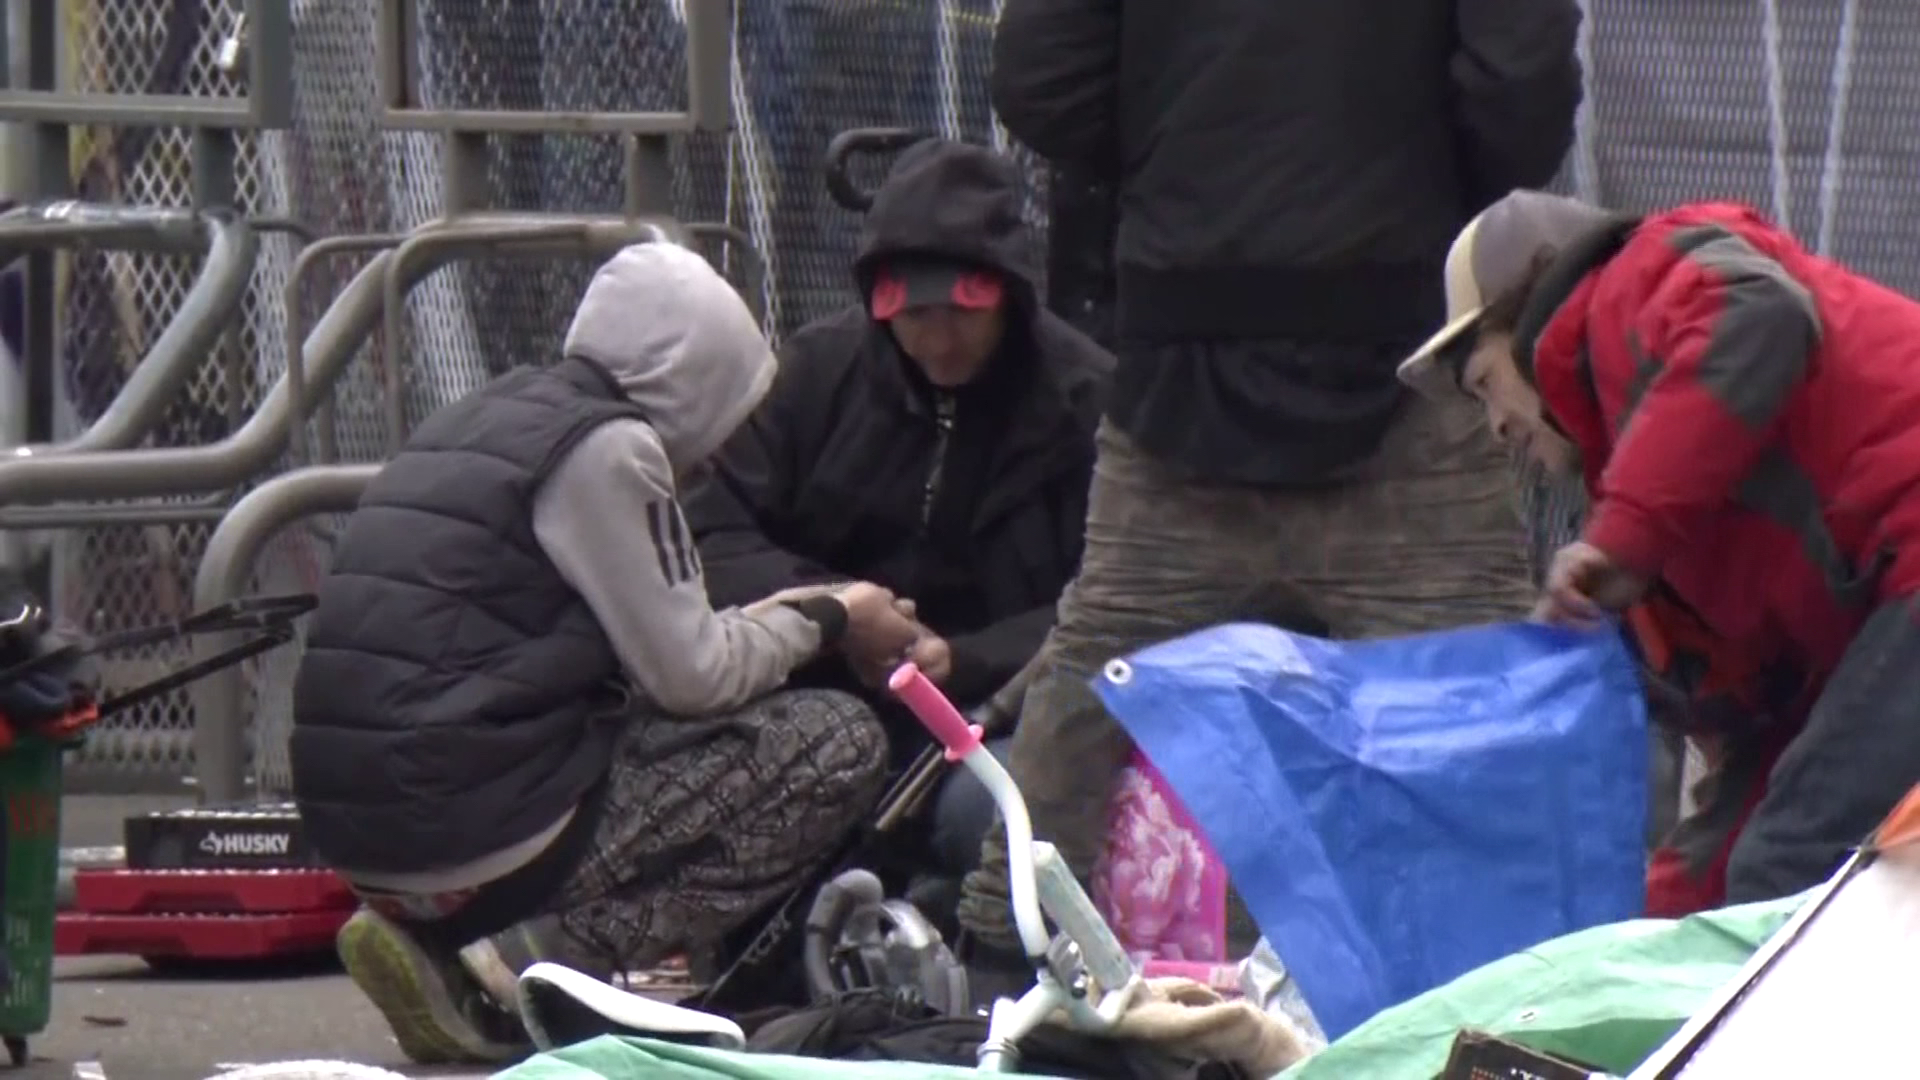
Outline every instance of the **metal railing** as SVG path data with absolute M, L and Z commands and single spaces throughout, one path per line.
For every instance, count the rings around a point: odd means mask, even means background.
M 202 209 L 229 208 L 235 203 L 237 132 L 286 129 L 293 121 L 292 15 L 286 0 L 247 0 L 242 20 L 230 30 L 235 60 L 244 52 L 246 93 L 235 97 L 213 98 L 189 95 L 74 92 L 59 84 L 63 0 L 16 0 L 24 5 L 27 68 L 25 85 L 0 87 L 0 121 L 25 124 L 25 137 L 15 148 L 21 155 L 25 189 L 15 195 L 34 202 L 53 202 L 73 195 L 73 178 L 69 172 L 76 126 L 109 124 L 133 127 L 183 127 L 190 130 L 194 205 Z M 24 374 L 27 440 L 47 444 L 54 439 L 58 293 L 52 253 L 44 248 L 29 251 L 24 266 Z
M 380 465 L 311 465 L 269 479 L 238 501 L 210 536 L 193 586 L 195 611 L 223 602 L 212 597 L 237 597 L 245 593 L 261 552 L 281 530 L 310 515 L 351 512 L 367 485 L 379 471 Z M 259 733 L 246 711 L 247 686 L 241 665 L 210 674 L 189 688 L 195 722 L 191 736 L 196 779 L 202 800 L 213 803 L 238 802 L 248 797 L 249 733 Z M 202 635 L 221 640 L 192 642 L 196 662 L 233 646 L 233 635 Z
M 257 236 L 247 223 L 230 212 L 141 207 L 119 207 L 64 201 L 17 209 L 0 216 L 0 264 L 22 253 L 72 249 L 90 249 L 205 254 L 202 269 L 186 297 L 102 414 L 79 435 L 60 442 L 21 446 L 11 451 L 12 462 L 134 449 L 154 432 L 169 407 L 239 317 L 258 254 Z M 88 524 L 131 524 L 146 521 L 135 507 L 68 506 L 27 509 L 0 503 L 0 528 L 47 528 Z
M 383 252 L 361 269 L 317 322 L 299 353 L 302 376 L 323 392 L 330 388 L 380 321 L 389 296 L 409 290 L 436 269 L 462 257 L 552 258 L 615 250 L 624 243 L 682 236 L 673 219 L 637 221 L 618 217 L 520 213 L 484 213 L 428 224 L 414 234 L 435 241 L 404 262 L 396 280 L 388 274 L 399 252 Z M 270 469 L 287 446 L 293 424 L 306 418 L 297 412 L 287 376 L 282 375 L 241 429 L 217 444 L 187 447 L 161 447 L 20 458 L 0 462 L 0 506 L 64 500 L 107 500 L 209 493 L 235 487 Z

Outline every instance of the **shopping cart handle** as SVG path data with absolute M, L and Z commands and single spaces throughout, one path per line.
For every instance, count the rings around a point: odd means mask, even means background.
M 980 747 L 983 736 L 982 727 L 967 722 L 950 701 L 914 663 L 908 662 L 897 668 L 888 681 L 889 688 L 914 714 L 940 744 L 945 747 L 945 757 L 952 762 L 958 762 Z

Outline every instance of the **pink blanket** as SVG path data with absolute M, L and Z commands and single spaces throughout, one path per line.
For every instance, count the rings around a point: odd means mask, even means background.
M 1226 871 L 1187 812 L 1158 771 L 1136 752 L 1111 805 L 1107 849 L 1093 879 L 1093 897 L 1128 952 L 1138 958 L 1215 964 L 1226 960 Z

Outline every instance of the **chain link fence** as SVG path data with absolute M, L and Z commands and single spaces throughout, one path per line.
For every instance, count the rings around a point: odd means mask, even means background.
M 1920 290 L 1920 176 L 1906 103 L 1920 99 L 1920 10 L 1896 0 L 1588 0 L 1589 103 L 1561 187 L 1605 203 L 1636 209 L 1710 195 L 1745 199 L 1770 210 L 1820 248 L 1910 293 Z M 675 151 L 676 203 L 684 219 L 728 222 L 748 232 L 765 263 L 763 300 L 776 336 L 848 302 L 856 219 L 829 201 L 818 168 L 829 137 L 851 126 L 902 126 L 1007 146 L 990 113 L 985 86 L 995 0 L 737 0 L 734 62 L 737 129 L 728 137 L 692 137 Z M 379 131 L 374 80 L 377 0 L 294 0 L 297 130 L 247 139 L 241 148 L 240 201 L 254 213 L 291 215 L 319 235 L 406 229 L 435 215 L 442 180 L 433 137 Z M 427 105 L 527 109 L 662 109 L 681 102 L 684 67 L 678 0 L 419 0 L 419 95 Z M 382 368 L 403 354 L 408 411 L 416 418 L 512 365 L 550 357 L 590 266 L 555 263 L 532 268 L 479 262 L 441 270 L 410 296 L 403 342 L 370 342 L 336 390 L 334 430 L 341 460 L 376 461 L 386 453 Z M 71 0 L 67 8 L 70 65 L 80 89 L 223 94 L 238 92 L 211 61 L 238 0 Z M 66 435 L 97 414 L 186 292 L 193 260 L 86 253 L 69 259 L 61 384 L 69 410 Z M 63 532 L 55 542 L 59 608 L 99 632 L 182 614 L 207 528 L 183 526 Z M 283 368 L 284 287 L 295 244 L 267 239 L 244 321 L 170 414 L 158 440 L 182 446 L 224 437 Z M 499 207 L 614 213 L 621 205 L 621 151 L 611 139 L 558 137 L 500 140 L 488 174 Z M 182 133 L 89 132 L 75 155 L 75 177 L 87 199 L 175 205 L 188 201 L 187 137 Z M 137 710 L 96 740 L 79 772 L 175 776 L 190 770 L 188 700 L 177 694 Z M 284 726 L 294 649 L 279 650 L 255 668 L 259 783 L 268 790 L 285 785 Z M 308 589 L 324 563 L 331 521 L 315 521 L 279 539 L 256 573 L 261 590 Z M 1568 536 L 1580 517 L 1579 495 L 1521 469 L 1537 554 Z M 309 326 L 357 264 L 342 258 L 314 273 L 301 292 L 297 316 Z M 127 685 L 180 658 L 170 653 L 115 662 L 108 678 Z M 1038 169 L 1031 168 L 1035 226 L 1044 226 Z M 716 262 L 739 272 L 738 253 L 713 251 Z

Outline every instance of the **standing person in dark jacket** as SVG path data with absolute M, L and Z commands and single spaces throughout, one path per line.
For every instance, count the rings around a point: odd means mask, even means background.
M 768 398 L 716 458 L 707 483 L 687 500 L 714 603 L 737 603 L 797 584 L 866 579 L 913 600 L 926 633 L 911 655 L 963 707 L 976 707 L 1017 674 L 1045 641 L 1059 595 L 1079 564 L 1100 392 L 1113 364 L 1111 355 L 1039 304 L 1031 261 L 1031 236 L 1020 215 L 1020 175 L 1010 160 L 979 146 L 929 139 L 902 151 L 866 217 L 852 278 L 863 301 L 802 328 L 782 346 L 780 370 Z M 933 846 L 948 874 L 961 875 L 973 866 L 993 805 L 969 774 L 955 776 L 935 809 Z M 841 657 L 829 657 L 797 681 L 867 692 L 887 671 L 852 671 Z M 925 741 L 917 723 L 883 694 L 869 695 L 894 724 L 896 763 Z
M 1113 347 L 1114 291 L 1113 243 L 1117 224 L 1117 204 L 1110 186 L 1083 179 L 1070 170 L 1051 168 L 1048 178 L 1047 288 L 1049 308 L 1105 347 Z
M 603 978 L 711 946 L 802 880 L 871 805 L 885 776 L 886 738 L 870 707 L 843 692 L 781 689 L 794 669 L 833 648 L 873 664 L 901 654 L 919 635 L 886 590 L 867 583 L 781 592 L 738 607 L 711 607 L 676 491 L 753 409 L 773 379 L 775 358 L 739 296 L 698 254 L 665 242 L 626 248 L 593 277 L 554 367 L 516 369 L 428 418 L 369 486 L 333 553 L 294 689 L 293 789 L 310 842 L 366 902 L 338 937 L 346 969 L 390 1023 L 403 1050 L 417 1062 L 501 1060 L 525 1042 L 509 1014 L 518 973 L 537 959 L 555 959 Z
M 1513 187 L 1544 185 L 1571 144 L 1579 87 L 1576 0 L 1350 0 L 1336 5 L 1214 0 L 1167 5 L 1101 0 L 1006 0 L 995 38 L 991 94 L 1008 131 L 1053 163 L 1117 188 L 1117 371 L 1101 429 L 1082 569 L 1064 596 L 1046 655 L 1054 660 L 1030 688 L 1010 756 L 1036 827 L 1084 877 L 1101 852 L 1109 795 L 1131 745 L 1085 684 L 1107 658 L 1221 619 L 1246 586 L 1292 587 L 1339 636 L 1380 636 L 1523 613 L 1528 597 L 1524 534 L 1511 503 L 1508 460 L 1468 408 L 1410 398 L 1394 380 L 1394 367 L 1441 313 L 1437 271 L 1451 237 L 1473 214 Z M 994 830 L 961 910 L 975 967 L 1011 947 L 1003 837 Z

